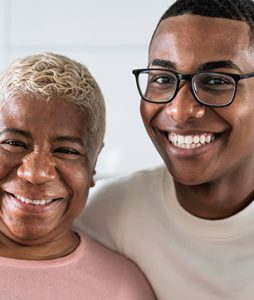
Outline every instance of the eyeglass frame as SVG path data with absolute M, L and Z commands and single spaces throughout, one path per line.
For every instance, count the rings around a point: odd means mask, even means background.
M 254 77 L 254 72 L 242 74 L 238 74 L 223 72 L 201 72 L 189 74 L 183 74 L 169 69 L 161 68 L 144 68 L 140 69 L 133 69 L 132 72 L 134 75 L 136 80 L 136 84 L 140 95 L 143 100 L 150 103 L 159 104 L 164 104 L 169 103 L 174 100 L 179 90 L 179 86 L 182 80 L 186 80 L 190 82 L 191 91 L 196 101 L 202 105 L 204 105 L 210 107 L 224 107 L 230 105 L 234 100 L 236 95 L 238 84 L 240 80 L 246 79 Z M 200 75 L 198 74 L 212 74 L 225 75 L 231 77 L 234 81 L 235 84 L 234 89 L 234 93 L 231 100 L 228 103 L 219 105 L 215 104 L 208 104 L 201 101 L 195 93 L 195 91 L 193 85 L 193 79 L 196 75 Z M 175 75 L 177 80 L 175 91 L 173 95 L 169 100 L 165 101 L 152 101 L 146 98 L 143 94 L 140 87 L 139 82 L 139 74 L 146 71 L 164 71 L 169 72 Z

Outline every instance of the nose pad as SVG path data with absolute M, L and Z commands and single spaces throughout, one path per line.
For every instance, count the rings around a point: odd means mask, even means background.
M 186 83 L 180 87 L 176 96 L 166 107 L 166 113 L 173 119 L 177 122 L 181 122 L 179 123 L 185 122 L 190 119 L 198 119 L 203 117 L 205 113 L 205 106 L 199 103 L 195 98 L 191 91 L 190 86 Z
M 36 184 L 41 184 L 54 180 L 56 177 L 56 171 L 54 162 L 51 160 L 49 156 L 43 155 L 43 156 L 33 152 L 33 153 L 28 154 L 27 156 L 23 158 L 21 166 L 19 167 L 17 171 L 17 175 L 21 178 L 31 183 Z

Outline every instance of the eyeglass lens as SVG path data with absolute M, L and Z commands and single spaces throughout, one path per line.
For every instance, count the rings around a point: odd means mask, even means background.
M 227 104 L 231 102 L 234 96 L 235 92 L 235 82 L 233 78 L 225 74 L 215 73 L 200 73 L 193 76 L 192 81 L 192 88 L 195 95 L 199 101 L 205 104 L 218 106 Z M 139 88 L 142 95 L 146 100 L 153 102 L 161 103 L 166 102 L 172 100 L 176 93 L 178 86 L 178 80 L 177 75 L 168 71 L 160 70 L 147 70 L 140 72 L 138 80 Z

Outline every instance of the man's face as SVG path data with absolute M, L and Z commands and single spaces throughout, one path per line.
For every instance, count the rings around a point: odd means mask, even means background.
M 184 82 L 173 101 L 166 104 L 155 104 L 141 101 L 141 113 L 146 130 L 176 181 L 189 185 L 195 185 L 225 178 L 232 179 L 238 174 L 247 170 L 252 173 L 254 158 L 254 78 L 239 81 L 237 93 L 233 103 L 227 107 L 215 108 L 202 106 L 194 99 L 188 82 Z M 151 44 L 149 56 L 149 67 L 156 67 L 165 68 L 185 74 L 197 72 L 201 69 L 205 71 L 217 71 L 237 74 L 242 73 L 254 72 L 254 60 L 253 49 L 250 45 L 249 28 L 247 24 L 243 22 L 219 18 L 214 18 L 186 15 L 169 18 L 161 22 Z M 205 141 L 201 146 L 190 148 L 179 147 L 171 142 L 172 137 L 184 140 L 186 136 L 195 137 Z

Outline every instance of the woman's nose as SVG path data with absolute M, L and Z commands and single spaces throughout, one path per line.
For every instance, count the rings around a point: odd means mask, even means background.
M 178 91 L 177 95 L 176 96 L 171 102 L 167 104 L 165 108 L 168 115 L 177 122 L 182 123 L 183 123 L 191 119 L 198 119 L 203 117 L 205 113 L 205 106 L 199 103 L 194 97 L 191 91 L 189 84 L 185 83 Z
M 21 178 L 31 183 L 36 184 L 41 184 L 54 180 L 56 177 L 56 171 L 54 162 L 51 156 L 49 155 L 44 155 L 37 152 L 31 152 L 23 158 L 21 166 L 19 167 L 17 171 L 17 175 Z

